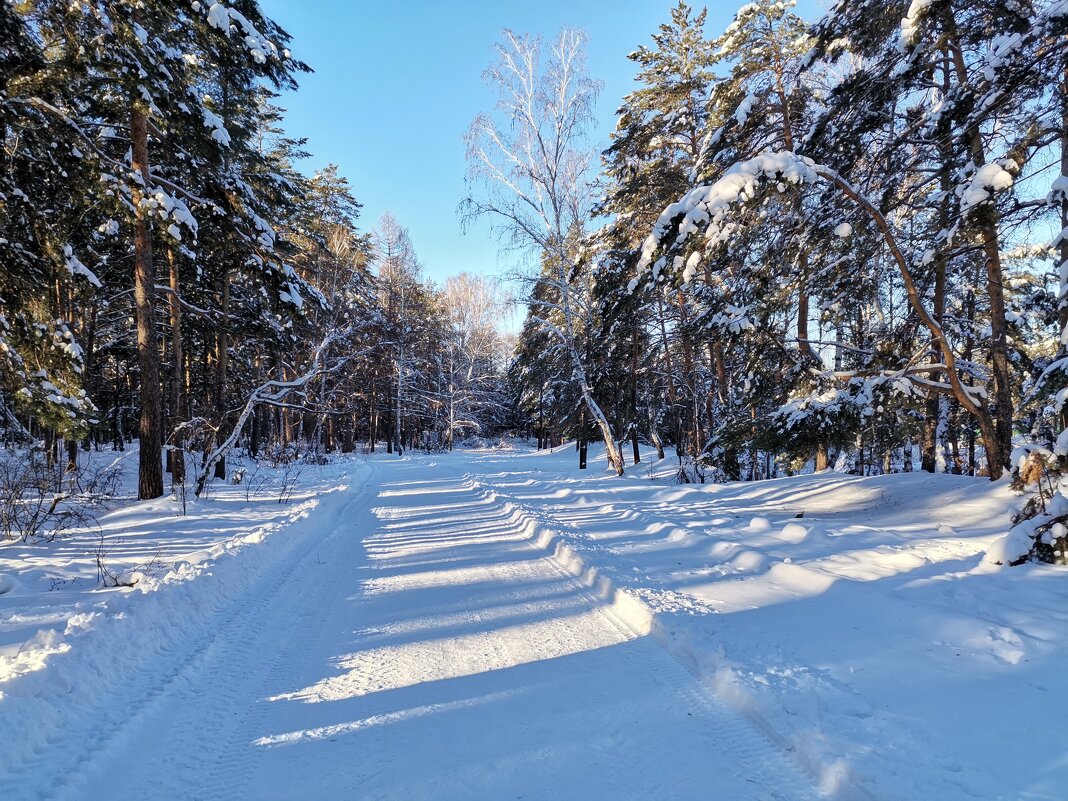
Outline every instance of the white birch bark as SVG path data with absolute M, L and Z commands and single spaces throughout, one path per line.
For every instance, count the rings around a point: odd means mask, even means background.
M 463 204 L 468 220 L 488 215 L 498 230 L 516 246 L 533 251 L 550 262 L 548 284 L 556 291 L 556 303 L 545 304 L 557 313 L 559 324 L 540 318 L 567 353 L 573 381 L 603 437 L 609 462 L 618 475 L 623 475 L 623 464 L 608 420 L 594 398 L 577 341 L 575 294 L 569 279 L 575 264 L 575 254 L 568 243 L 584 231 L 592 204 L 590 176 L 593 153 L 584 146 L 600 85 L 586 75 L 584 57 L 586 37 L 581 31 L 564 28 L 549 48 L 543 63 L 542 40 L 506 30 L 496 49 L 498 62 L 486 72 L 487 81 L 500 93 L 496 115 L 478 115 L 468 132 L 468 157 L 471 175 L 484 191 L 480 197 L 468 197 Z

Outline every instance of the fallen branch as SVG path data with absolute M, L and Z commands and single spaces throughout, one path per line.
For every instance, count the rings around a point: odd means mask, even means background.
M 229 435 L 213 449 L 199 470 L 196 481 L 195 496 L 200 497 L 217 464 L 224 459 L 237 443 L 248 420 L 259 405 L 281 406 L 288 395 L 296 390 L 301 390 L 317 378 L 337 371 L 352 359 L 361 356 L 364 352 L 356 352 L 340 357 L 330 365 L 326 363 L 331 347 L 347 338 L 352 329 L 329 334 L 317 347 L 307 370 L 303 375 L 288 381 L 271 380 L 254 389 L 249 395 Z

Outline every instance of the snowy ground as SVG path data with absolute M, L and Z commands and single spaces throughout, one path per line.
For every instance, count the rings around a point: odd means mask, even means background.
M 128 571 L 155 563 L 134 589 L 100 589 L 91 541 L 0 548 L 0 715 L 0 798 L 84 799 L 119 793 L 164 799 L 804 799 L 1063 799 L 1068 767 L 1063 729 L 1068 703 L 1057 681 L 1068 656 L 1068 574 L 1053 567 L 994 568 L 980 561 L 1015 500 L 1003 485 L 948 476 L 904 475 L 862 479 L 832 473 L 753 484 L 679 487 L 647 460 L 619 480 L 594 467 L 579 474 L 573 449 L 548 453 L 504 449 L 354 460 L 306 471 L 290 505 L 228 485 L 178 518 L 173 500 L 135 505 L 102 518 L 112 560 Z

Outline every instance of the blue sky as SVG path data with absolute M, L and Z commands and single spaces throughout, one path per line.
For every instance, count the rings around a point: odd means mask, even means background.
M 460 271 L 495 274 L 510 266 L 509 255 L 501 257 L 487 225 L 462 233 L 456 209 L 464 194 L 464 132 L 479 110 L 490 110 L 495 99 L 481 79 L 502 28 L 551 37 L 563 25 L 582 27 L 590 34 L 589 65 L 591 75 L 604 82 L 594 142 L 605 147 L 621 97 L 633 88 L 634 65 L 625 57 L 670 18 L 670 0 L 543 0 L 539 2 L 476 2 L 472 0 L 397 3 L 342 0 L 260 0 L 264 11 L 293 35 L 292 52 L 313 67 L 316 73 L 303 77 L 300 90 L 283 98 L 290 133 L 308 138 L 309 170 L 336 162 L 364 205 L 362 228 L 369 229 L 383 212 L 389 209 L 409 231 L 428 276 L 439 282 Z M 710 31 L 717 34 L 731 20 L 735 4 L 716 3 L 709 14 Z

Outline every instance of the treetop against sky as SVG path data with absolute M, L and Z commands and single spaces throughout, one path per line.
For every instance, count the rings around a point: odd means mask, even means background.
M 299 91 L 286 94 L 281 102 L 288 110 L 286 125 L 293 136 L 307 137 L 314 167 L 336 162 L 364 205 L 362 225 L 368 228 L 388 209 L 410 230 L 414 245 L 431 278 L 439 282 L 461 271 L 496 273 L 512 265 L 519 256 L 498 252 L 498 242 L 483 222 L 462 233 L 456 206 L 465 194 L 464 134 L 475 115 L 492 107 L 495 98 L 482 79 L 503 28 L 551 37 L 564 25 L 583 28 L 589 33 L 589 74 L 605 83 L 596 111 L 595 148 L 606 147 L 622 97 L 634 88 L 635 65 L 626 57 L 670 18 L 671 0 L 601 0 L 485 3 L 474 0 L 393 4 L 348 3 L 331 0 L 263 0 L 264 11 L 293 35 L 293 52 L 316 71 L 302 78 Z M 707 25 L 711 36 L 728 26 L 739 3 L 710 4 Z M 814 1 L 802 0 L 797 12 L 810 19 L 820 13 Z

